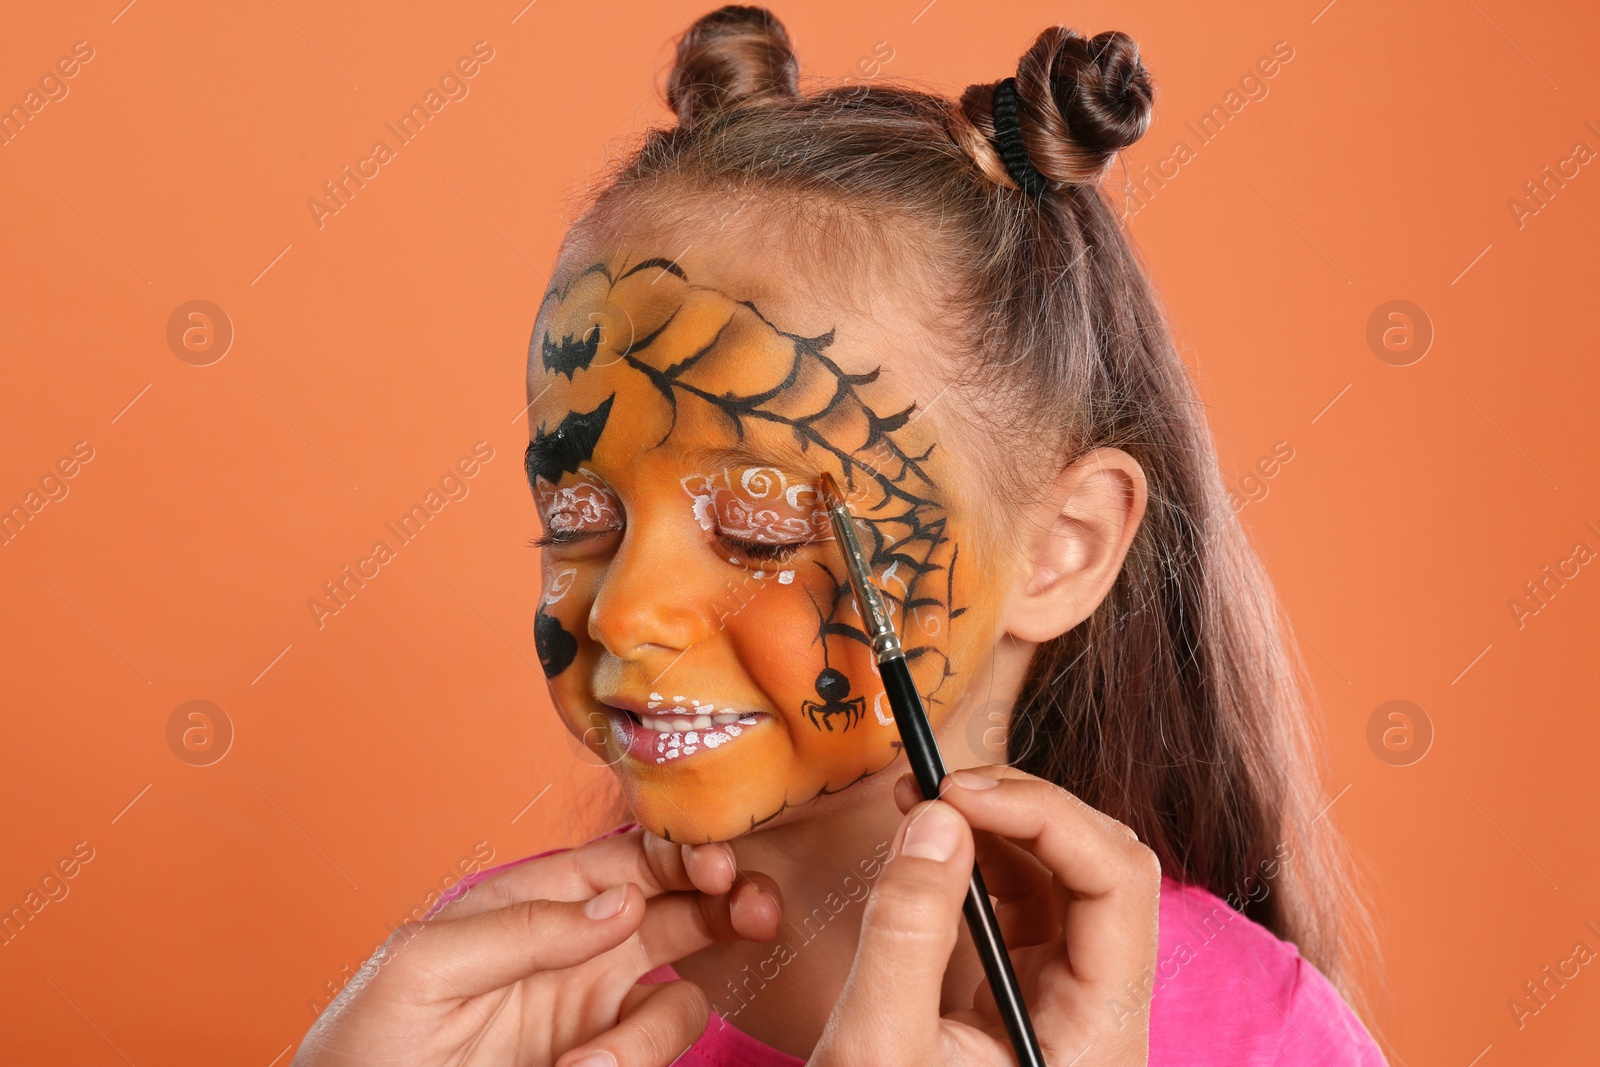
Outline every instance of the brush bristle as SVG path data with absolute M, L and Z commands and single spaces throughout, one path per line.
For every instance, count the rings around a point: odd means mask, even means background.
M 844 498 L 831 474 L 824 472 L 820 476 L 820 488 L 825 505 L 830 510 L 844 507 Z

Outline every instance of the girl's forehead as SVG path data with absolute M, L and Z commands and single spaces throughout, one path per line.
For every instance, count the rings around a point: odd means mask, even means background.
M 792 454 L 835 458 L 888 446 L 887 433 L 905 424 L 920 395 L 934 396 L 939 390 L 924 368 L 915 370 L 915 340 L 888 328 L 883 319 L 781 298 L 755 300 L 727 287 L 740 283 L 706 257 L 666 257 L 623 252 L 570 268 L 544 295 L 529 348 L 528 384 L 535 445 L 609 428 L 606 451 L 654 449 L 672 443 L 684 452 L 743 446 L 757 456 Z
M 678 298 L 654 266 L 666 265 L 690 287 L 755 307 L 779 330 L 808 337 L 837 332 L 834 356 L 842 362 L 889 367 L 904 351 L 920 357 L 895 370 L 903 376 L 926 370 L 950 339 L 941 294 L 948 295 L 948 279 L 938 272 L 937 262 L 905 226 L 817 222 L 801 207 L 785 212 L 769 205 L 745 207 L 739 200 L 701 194 L 609 214 L 607 223 L 582 227 L 562 254 L 551 290 L 562 292 L 568 318 L 591 316 L 617 330 L 632 330 L 659 318 Z M 585 300 L 604 306 L 579 308 Z M 564 321 L 567 332 L 580 324 Z
M 525 464 L 535 490 L 588 468 L 626 492 L 674 492 L 686 477 L 757 468 L 780 472 L 795 485 L 812 485 L 825 470 L 897 540 L 916 536 L 944 512 L 955 467 L 932 405 L 942 402 L 942 388 L 905 368 L 909 361 L 894 352 L 894 338 L 876 321 L 845 317 L 819 329 L 795 329 L 767 305 L 701 281 L 693 260 L 649 256 L 599 260 L 570 273 L 548 292 L 537 319 L 529 357 L 531 439 Z

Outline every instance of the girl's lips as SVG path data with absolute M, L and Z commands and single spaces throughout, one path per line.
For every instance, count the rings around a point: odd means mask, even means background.
M 665 715 L 659 717 L 649 712 L 638 713 L 603 704 L 614 739 L 629 756 L 644 763 L 664 764 L 693 756 L 708 750 L 721 748 L 759 728 L 771 716 L 757 712 L 742 712 L 734 721 L 697 726 L 701 719 L 711 720 L 710 716 Z M 641 720 L 641 714 L 657 725 L 663 725 L 664 719 L 690 728 L 663 730 L 650 728 Z M 715 717 L 726 720 L 727 712 Z

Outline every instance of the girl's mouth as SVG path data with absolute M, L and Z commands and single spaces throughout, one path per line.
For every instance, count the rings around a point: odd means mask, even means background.
M 771 717 L 765 713 L 741 710 L 720 710 L 711 705 L 692 705 L 657 699 L 658 708 L 638 711 L 603 703 L 614 740 L 630 756 L 642 762 L 664 764 L 725 746 L 758 729 Z

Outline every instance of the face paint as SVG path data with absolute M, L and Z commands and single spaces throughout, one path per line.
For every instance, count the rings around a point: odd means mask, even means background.
M 933 420 L 916 421 L 911 374 L 889 382 L 881 353 L 895 348 L 874 319 L 846 316 L 815 337 L 783 329 L 779 314 L 738 295 L 742 278 L 718 278 L 711 249 L 692 277 L 684 262 L 609 255 L 572 273 L 545 295 L 528 362 L 532 436 L 526 464 L 541 518 L 548 585 L 535 622 L 541 659 L 562 721 L 612 768 L 641 824 L 673 840 L 725 840 L 852 784 L 893 762 L 900 744 L 815 483 L 825 470 L 844 486 L 936 730 L 952 714 L 961 667 L 989 649 L 996 596 L 956 573 L 958 516 L 939 480 L 951 472 L 933 437 Z M 975 606 L 981 617 L 950 626 Z
M 572 586 L 577 574 L 576 568 L 564 568 L 551 571 L 544 597 L 544 605 L 556 604 L 563 599 Z
M 541 476 L 535 478 L 534 487 L 538 508 L 549 537 L 558 539 L 591 530 L 620 529 L 620 516 L 614 495 L 601 479 L 590 471 L 580 469 L 571 484 L 557 488 Z
M 743 735 L 746 728 L 756 725 L 760 719 L 753 714 L 678 695 L 668 699 L 660 693 L 651 693 L 647 711 L 637 715 L 642 729 L 632 732 L 632 737 L 619 737 L 619 744 L 631 745 L 630 750 L 647 756 L 653 752 L 656 763 L 691 755 L 702 748 L 714 749 Z
M 680 483 L 691 499 L 696 521 L 707 531 L 717 530 L 725 536 L 766 543 L 785 543 L 829 538 L 827 518 L 815 488 L 802 482 L 791 485 L 783 472 L 773 468 L 748 468 L 736 476 L 728 469 L 712 475 L 697 474 L 683 479 Z

